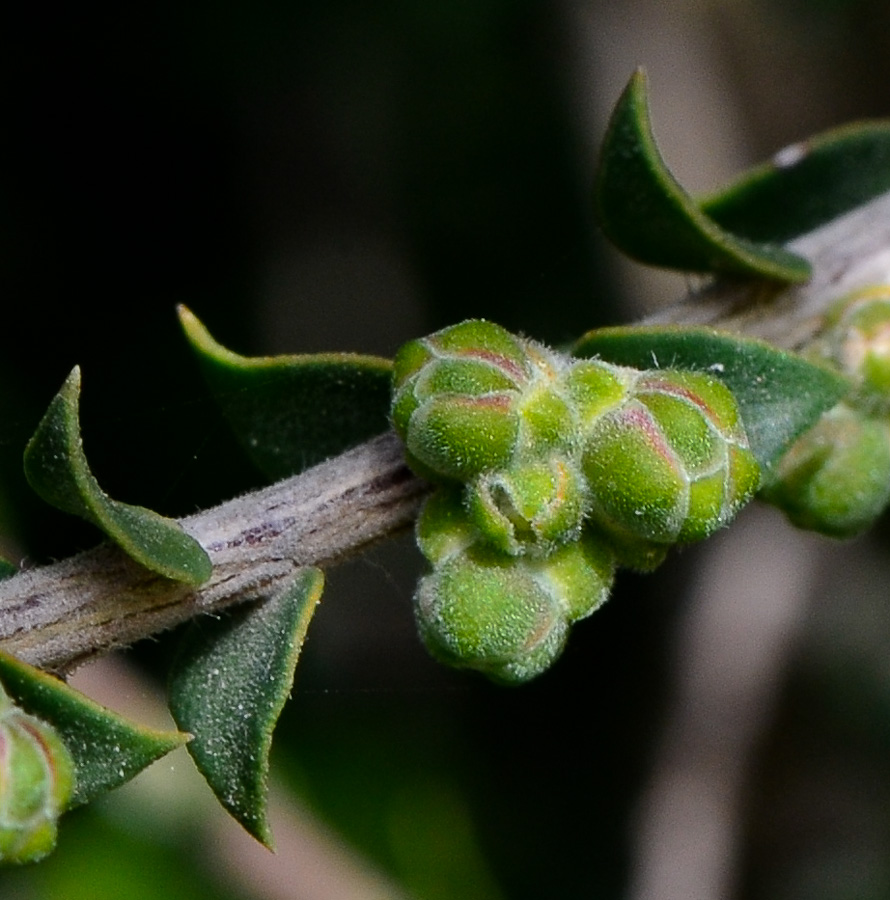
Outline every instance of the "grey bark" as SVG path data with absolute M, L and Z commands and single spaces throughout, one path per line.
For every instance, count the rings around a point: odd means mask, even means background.
M 428 488 L 406 468 L 397 437 L 390 432 L 295 477 L 182 520 L 182 527 L 203 545 L 215 566 L 210 581 L 196 590 L 146 572 L 113 546 L 105 545 L 56 564 L 23 571 L 0 584 L 0 649 L 42 668 L 65 672 L 88 658 L 180 624 L 195 616 L 270 595 L 282 586 L 300 566 L 325 566 L 363 549 L 376 540 L 411 525 Z M 890 194 L 886 194 L 790 244 L 813 263 L 813 277 L 805 284 L 782 289 L 738 283 L 715 282 L 648 321 L 654 323 L 703 324 L 760 337 L 784 348 L 799 348 L 818 333 L 827 306 L 847 292 L 872 284 L 890 283 Z

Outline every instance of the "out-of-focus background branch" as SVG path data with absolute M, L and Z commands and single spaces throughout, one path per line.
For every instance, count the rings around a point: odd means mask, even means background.
M 75 362 L 85 371 L 82 416 L 86 451 L 103 487 L 118 498 L 182 516 L 260 484 L 207 398 L 175 324 L 174 305 L 185 301 L 223 342 L 244 354 L 346 349 L 391 355 L 403 340 L 468 315 L 481 315 L 557 344 L 594 325 L 649 315 L 686 292 L 687 280 L 626 263 L 600 240 L 588 198 L 596 149 L 611 105 L 636 64 L 649 68 L 655 129 L 669 164 L 692 190 L 708 190 L 791 142 L 850 119 L 890 113 L 890 8 L 876 0 L 692 2 L 510 2 L 366 4 L 343 0 L 258 5 L 133 3 L 109 16 L 82 4 L 48 16 L 27 6 L 10 13 L 1 34 L 8 159 L 0 209 L 0 262 L 7 340 L 0 364 L 0 550 L 14 558 L 41 563 L 94 544 L 94 532 L 39 504 L 22 483 L 20 453 L 43 410 Z M 286 851 L 278 888 L 232 848 L 241 881 L 213 866 L 223 842 L 184 789 L 165 800 L 181 828 L 140 812 L 147 794 L 136 785 L 64 820 L 58 855 L 36 868 L 0 873 L 3 898 L 325 897 L 339 874 L 368 895 L 438 898 L 642 897 L 877 898 L 890 894 L 885 838 L 890 830 L 886 585 L 887 524 L 849 546 L 800 535 L 771 513 L 752 509 L 738 526 L 644 578 L 624 573 L 609 605 L 579 627 L 555 671 L 526 688 L 506 692 L 428 660 L 414 637 L 409 598 L 420 564 L 408 538 L 332 572 L 276 743 L 275 787 L 287 820 L 281 849 L 299 832 L 321 878 L 299 881 Z M 149 694 L 163 678 L 172 643 L 138 645 L 125 664 Z

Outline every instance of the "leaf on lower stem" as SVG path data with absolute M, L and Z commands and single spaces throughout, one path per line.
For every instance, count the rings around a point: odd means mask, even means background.
M 774 465 L 797 438 L 816 423 L 822 414 L 836 404 L 851 389 L 850 381 L 838 373 L 760 341 L 699 327 L 651 326 L 605 328 L 592 331 L 582 337 L 572 348 L 573 355 L 581 357 L 597 356 L 609 362 L 642 368 L 672 368 L 702 371 L 722 380 L 735 395 L 751 448 L 764 471 Z
M 227 349 L 215 341 L 200 321 L 186 307 L 179 307 L 180 321 L 212 393 L 247 454 L 266 476 L 274 480 L 288 477 L 388 430 L 392 363 L 381 357 L 344 353 L 243 357 Z
M 100 705 L 53 676 L 0 651 L 0 678 L 11 698 L 26 711 L 55 726 L 72 757 L 75 765 L 75 788 L 70 806 L 74 807 L 88 802 L 130 780 L 148 765 L 188 741 L 190 735 L 146 728 Z
M 197 766 L 224 807 L 257 839 L 271 848 L 272 838 L 266 818 L 267 784 L 270 751 L 274 727 L 291 690 L 295 668 L 310 621 L 321 595 L 324 575 L 319 569 L 302 569 L 288 588 L 266 601 L 240 609 L 224 619 L 200 619 L 190 626 L 172 671 L 169 690 L 170 707 L 178 726 L 196 735 L 188 748 Z
M 595 184 L 595 203 L 604 232 L 620 250 L 643 263 L 688 271 L 754 277 L 784 282 L 800 282 L 810 277 L 810 267 L 806 260 L 775 244 L 757 243 L 727 231 L 703 211 L 692 197 L 681 187 L 667 167 L 657 147 L 650 123 L 645 75 L 637 70 L 615 108 L 603 145 Z
M 80 371 L 76 366 L 50 405 L 25 450 L 24 459 L 25 474 L 31 486 L 45 501 L 62 510 L 79 516 L 94 524 L 135 561 L 164 577 L 194 585 L 204 583 L 212 573 L 212 563 L 199 543 L 183 531 L 178 523 L 151 510 L 113 500 L 100 487 L 90 470 L 83 450 L 79 422 Z

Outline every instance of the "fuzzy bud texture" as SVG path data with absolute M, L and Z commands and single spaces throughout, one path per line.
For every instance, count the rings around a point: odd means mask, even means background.
M 835 305 L 826 321 L 826 330 L 818 346 L 822 356 L 853 379 L 855 388 L 846 401 L 851 405 L 873 415 L 890 415 L 890 286 L 885 285 L 859 291 Z
M 52 727 L 14 706 L 4 692 L 0 698 L 0 861 L 8 863 L 25 863 L 39 860 L 53 849 L 56 839 L 58 818 L 72 796 L 74 767 L 69 753 Z
M 456 667 L 475 669 L 502 683 L 521 683 L 545 671 L 561 653 L 570 625 L 594 611 L 608 596 L 614 573 L 614 557 L 603 545 L 590 536 L 562 547 L 547 559 L 514 558 L 478 544 L 454 554 L 421 580 L 416 597 L 416 616 L 421 637 L 434 657 Z
M 782 509 L 795 525 L 838 538 L 852 537 L 868 528 L 890 503 L 890 285 L 868 287 L 840 300 L 827 315 L 824 332 L 809 350 L 812 357 L 837 368 L 851 379 L 852 387 L 845 399 L 823 415 L 815 426 L 797 440 L 775 468 L 762 498 Z
M 404 346 L 395 359 L 392 421 L 405 443 L 409 463 L 421 475 L 439 484 L 417 521 L 418 544 L 434 568 L 419 584 L 415 608 L 420 634 L 434 656 L 453 665 L 480 670 L 497 681 L 515 683 L 539 675 L 559 655 L 571 624 L 596 609 L 607 598 L 617 564 L 650 570 L 662 560 L 670 544 L 699 540 L 727 522 L 757 489 L 760 474 L 729 389 L 706 375 L 675 371 L 641 371 L 592 359 L 574 360 L 483 321 L 470 320 Z
M 781 508 L 796 526 L 838 538 L 852 537 L 869 527 L 890 503 L 890 422 L 884 417 L 868 416 L 842 402 L 822 416 L 818 423 L 798 440 L 779 462 L 773 480 L 764 493 L 764 499 Z
M 753 495 L 759 484 L 759 468 L 750 450 L 733 395 L 721 382 L 700 373 L 666 370 L 641 374 L 632 391 L 630 400 L 600 418 L 588 432 L 582 467 L 590 489 L 592 519 L 622 545 L 638 540 L 660 544 L 687 543 L 703 539 L 727 523 Z

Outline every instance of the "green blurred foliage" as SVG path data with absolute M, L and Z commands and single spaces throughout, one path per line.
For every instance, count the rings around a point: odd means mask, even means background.
M 55 852 L 39 865 L 16 869 L 5 869 L 0 877 L 0 889 L 6 900 L 154 900 L 161 897 L 177 900 L 245 900 L 237 894 L 224 889 L 197 864 L 201 848 L 182 843 L 178 846 L 164 845 L 139 826 L 126 830 L 100 812 L 88 808 L 70 816 Z

